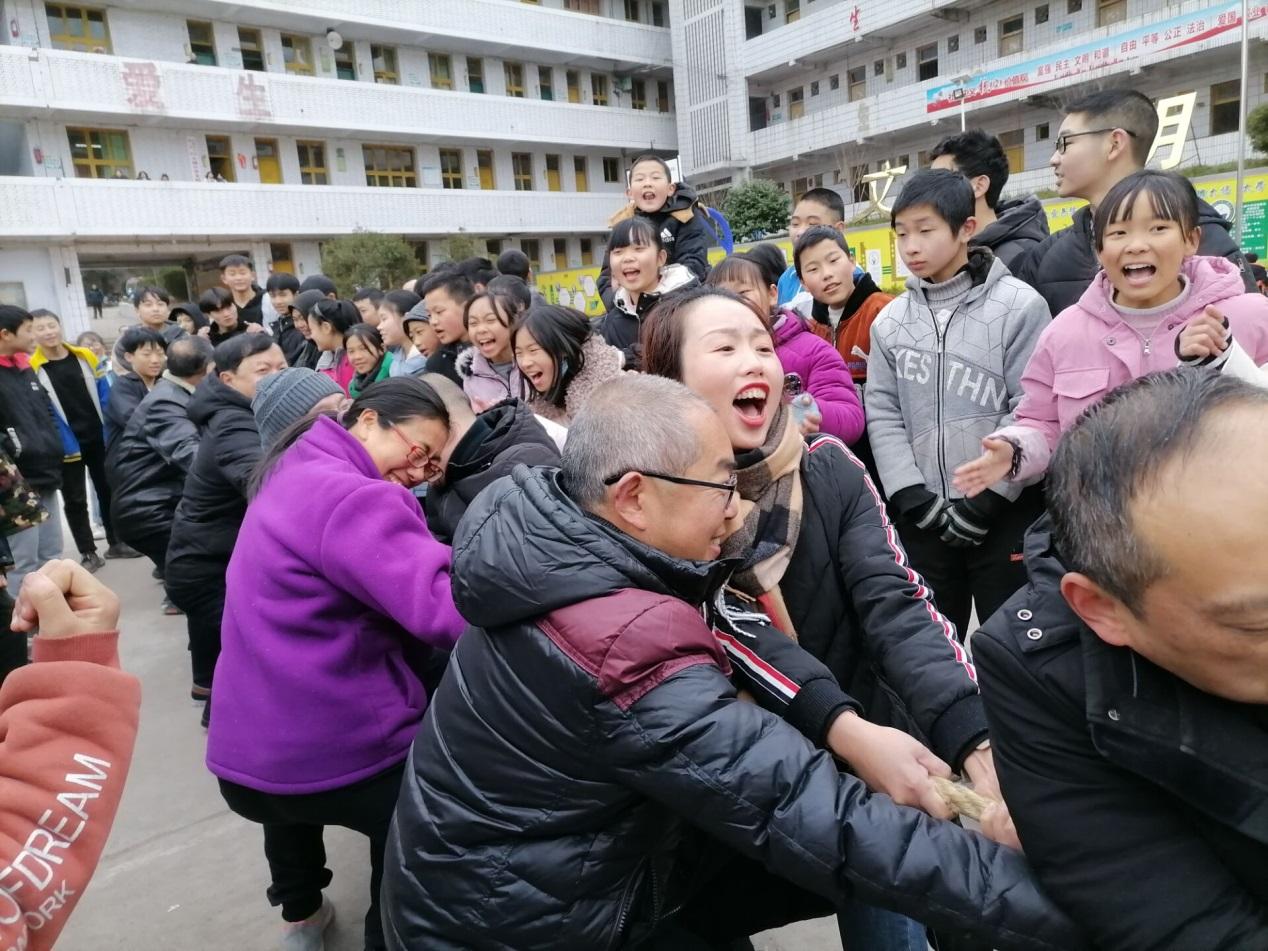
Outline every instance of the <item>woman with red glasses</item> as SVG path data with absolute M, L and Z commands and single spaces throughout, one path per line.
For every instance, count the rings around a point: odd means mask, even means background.
M 450 420 L 442 400 L 428 384 L 409 376 L 371 383 L 338 419 L 324 415 L 295 424 L 262 459 L 228 573 L 220 658 L 216 669 L 217 703 L 210 725 L 207 761 L 231 810 L 264 826 L 264 847 L 271 874 L 269 901 L 283 910 L 285 947 L 317 947 L 334 914 L 322 891 L 331 881 L 322 841 L 324 825 L 356 829 L 370 838 L 372 903 L 365 919 L 365 948 L 385 947 L 377 902 L 383 855 L 406 756 L 427 704 L 423 675 L 454 643 L 465 625 L 452 603 L 449 548 L 432 538 L 412 489 L 436 475 Z

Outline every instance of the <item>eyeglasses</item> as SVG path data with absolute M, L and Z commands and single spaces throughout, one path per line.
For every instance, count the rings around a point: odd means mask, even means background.
M 407 448 L 406 462 L 409 467 L 419 469 L 430 470 L 432 466 L 432 460 L 425 449 L 412 443 L 396 425 L 389 427 Z
M 1137 134 L 1133 131 L 1116 127 L 1097 130 L 1091 130 L 1079 132 L 1068 132 L 1060 134 L 1055 141 L 1055 147 L 1057 152 L 1061 154 L 1065 154 L 1069 144 L 1069 140 L 1081 136 L 1107 134 L 1119 131 L 1123 132 L 1132 138 L 1136 138 Z
M 727 482 L 721 483 L 699 480 L 676 476 L 651 471 L 637 470 L 631 470 L 644 477 L 681 485 L 707 488 L 726 493 L 725 498 L 725 507 L 729 507 L 738 485 L 738 476 L 734 473 Z M 628 473 L 619 473 L 604 479 L 604 486 L 614 485 Z

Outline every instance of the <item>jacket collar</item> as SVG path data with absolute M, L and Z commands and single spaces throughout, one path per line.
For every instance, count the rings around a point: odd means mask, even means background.
M 855 283 L 854 289 L 843 306 L 841 321 L 843 323 L 852 317 L 872 294 L 880 292 L 869 272 L 864 271 Z M 814 317 L 817 321 L 826 325 L 830 325 L 825 306 L 820 314 L 815 312 Z M 821 310 L 815 307 L 815 311 Z
M 0 355 L 0 367 L 7 367 L 22 370 L 31 368 L 31 361 L 30 356 L 26 353 L 21 351 L 9 356 Z
M 164 370 L 161 379 L 168 382 L 189 394 L 193 394 L 197 386 L 191 384 L 187 381 L 172 374 L 168 370 Z

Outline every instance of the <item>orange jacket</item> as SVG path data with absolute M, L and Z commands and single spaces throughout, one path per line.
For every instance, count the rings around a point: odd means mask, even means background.
M 140 685 L 136 678 L 118 669 L 117 631 L 60 638 L 34 638 L 34 664 L 11 672 L 0 689 L 0 951 L 41 951 L 52 948 L 97 865 L 116 813 L 131 761 L 139 721 Z
M 870 328 L 875 319 L 888 303 L 894 300 L 893 296 L 877 290 L 867 295 L 854 311 L 843 314 L 835 333 L 830 325 L 814 320 L 807 322 L 814 333 L 834 345 L 845 361 L 856 386 L 861 386 L 867 382 L 867 357 L 870 351 Z M 847 307 L 852 303 L 847 300 Z

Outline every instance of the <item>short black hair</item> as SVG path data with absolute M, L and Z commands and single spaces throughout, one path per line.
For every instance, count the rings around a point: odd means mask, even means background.
M 458 304 L 465 305 L 476 293 L 471 280 L 458 269 L 454 268 L 450 270 L 440 270 L 430 275 L 425 281 L 419 294 L 423 297 L 436 290 L 443 290 Z
M 351 302 L 344 300 L 324 298 L 315 302 L 309 310 L 308 318 L 310 322 L 317 321 L 328 324 L 339 334 L 345 335 L 352 326 L 363 321 L 360 313 Z
M 1127 89 L 1110 89 L 1093 93 L 1069 103 L 1063 110 L 1065 115 L 1083 115 L 1088 117 L 1091 125 L 1113 129 L 1120 128 L 1132 133 L 1130 137 L 1132 154 L 1138 165 L 1144 167 L 1158 130 L 1158 117 L 1154 102 L 1147 96 L 1137 90 Z
M 239 267 L 243 266 L 247 267 L 253 271 L 255 270 L 253 263 L 247 256 L 239 254 L 230 254 L 221 259 L 218 266 L 220 271 L 222 272 L 231 267 Z
M 381 299 L 378 302 L 379 306 L 386 304 L 390 305 L 401 318 L 421 302 L 421 297 L 414 292 L 403 290 L 394 290 L 381 295 Z
M 1136 535 L 1131 504 L 1138 497 L 1156 488 L 1170 461 L 1200 451 L 1204 440 L 1223 437 L 1208 424 L 1209 414 L 1226 407 L 1252 405 L 1268 408 L 1268 390 L 1207 369 L 1182 368 L 1147 375 L 1120 387 L 1085 411 L 1062 437 L 1052 457 L 1047 476 L 1047 498 L 1055 545 L 1067 569 L 1085 574 L 1139 616 L 1141 600 L 1147 587 L 1167 572 L 1169 566 Z
M 210 325 L 210 321 L 202 312 L 199 306 L 192 302 L 180 302 L 172 306 L 170 316 L 171 322 L 176 322 L 179 315 L 184 314 L 194 323 L 196 331 Z
M 171 343 L 167 350 L 167 370 L 174 376 L 184 379 L 195 375 L 206 369 L 214 357 L 214 350 L 209 340 L 201 335 L 187 335 Z
M 984 198 L 988 207 L 993 210 L 997 208 L 1002 190 L 1008 180 L 1010 172 L 1008 161 L 998 137 L 979 129 L 971 129 L 942 139 L 929 154 L 931 160 L 945 156 L 952 158 L 958 172 L 970 179 L 985 175 L 989 182 Z
M 369 300 L 377 307 L 386 294 L 380 289 L 376 287 L 364 287 L 359 289 L 352 295 L 352 301 L 356 303 L 363 300 Z
M 823 187 L 816 187 L 804 192 L 798 202 L 810 201 L 826 208 L 834 215 L 836 221 L 844 221 L 845 211 L 844 199 L 839 193 L 831 189 Z
M 23 323 L 29 322 L 33 319 L 31 314 L 22 308 L 15 305 L 0 305 L 0 331 L 7 331 L 15 335 Z
M 31 318 L 36 319 L 46 317 L 50 317 L 56 321 L 59 325 L 62 323 L 60 316 L 51 310 L 44 308 L 37 308 L 30 312 Z
M 308 276 L 300 285 L 298 291 L 299 293 L 308 290 L 318 290 L 324 295 L 337 294 L 337 289 L 335 283 L 329 278 L 320 274 Z
M 506 274 L 500 274 L 486 284 L 486 292 L 492 295 L 505 297 L 509 298 L 517 304 L 520 310 L 526 310 L 532 305 L 532 294 L 531 290 L 525 281 L 517 276 Z
M 777 245 L 772 242 L 763 242 L 754 245 L 746 251 L 738 255 L 754 263 L 762 270 L 764 281 L 768 284 L 777 284 L 786 270 L 788 265 L 783 250 Z
M 1259 258 L 1257 253 L 1253 252 L 1245 252 L 1245 258 L 1248 264 L 1253 264 L 1258 263 Z
M 672 185 L 673 181 L 673 174 L 666 160 L 655 154 L 650 152 L 646 152 L 635 156 L 629 165 L 629 173 L 631 177 L 634 170 L 637 165 L 647 162 L 653 162 L 657 164 L 664 170 L 667 179 Z
M 458 269 L 473 285 L 478 284 L 485 285 L 497 275 L 498 271 L 488 259 L 483 257 L 471 257 L 458 262 Z
M 132 302 L 134 306 L 139 306 L 144 299 L 152 296 L 164 303 L 170 305 L 172 301 L 171 295 L 164 289 L 160 287 L 151 285 L 137 287 L 132 296 Z
M 1143 169 L 1126 177 L 1111 187 L 1093 213 L 1093 235 L 1095 247 L 1099 253 L 1103 248 L 1105 231 L 1113 224 L 1120 221 L 1130 220 L 1136 200 L 1142 193 L 1149 197 L 1153 212 L 1158 218 L 1178 223 L 1186 236 L 1199 227 L 1200 209 L 1198 196 L 1190 180 L 1178 173 L 1147 169 Z
M 663 242 L 657 227 L 647 218 L 636 215 L 621 221 L 613 229 L 607 241 L 608 251 L 632 246 L 639 247 L 654 247 L 658 250 L 663 250 Z
M 367 323 L 362 322 L 356 324 L 349 328 L 344 337 L 346 346 L 348 340 L 353 338 L 361 340 L 368 348 L 372 348 L 381 356 L 386 350 L 381 334 L 377 328 Z
M 555 377 L 549 391 L 541 396 L 556 407 L 563 408 L 568 387 L 585 366 L 584 344 L 593 333 L 593 326 L 584 313 L 561 305 L 540 304 L 532 307 L 518 318 L 512 326 L 510 335 L 512 347 L 519 332 L 525 329 L 553 361 L 556 369 Z M 527 388 L 528 384 L 525 379 L 522 384 Z
M 259 333 L 246 333 L 234 336 L 216 346 L 214 352 L 214 360 L 217 372 L 236 372 L 246 358 L 266 351 L 277 344 L 269 334 Z
M 125 354 L 132 354 L 141 347 L 148 344 L 156 346 L 165 351 L 167 347 L 167 341 L 159 332 L 143 326 L 134 326 L 124 330 L 120 338 L 120 349 Z
M 824 242 L 832 242 L 849 255 L 850 251 L 844 236 L 835 228 L 827 226 L 815 226 L 804 232 L 794 247 L 794 265 L 797 276 L 800 280 L 802 274 L 801 263 L 802 256 L 807 250 Z
M 500 254 L 497 260 L 496 268 L 501 274 L 516 276 L 527 282 L 531 269 L 531 264 L 527 255 L 519 249 L 508 249 Z
M 204 314 L 208 314 L 234 304 L 233 294 L 227 289 L 218 286 L 210 288 L 201 294 L 198 301 L 199 310 Z
M 298 294 L 300 287 L 300 282 L 293 274 L 282 272 L 275 272 L 268 277 L 265 286 L 266 292 L 270 294 L 280 292 L 291 291 Z
M 975 199 L 971 185 L 966 177 L 958 172 L 940 169 L 922 169 L 907 178 L 891 212 L 891 226 L 895 227 L 898 215 L 907 209 L 919 206 L 930 206 L 950 228 L 954 235 L 975 212 Z

